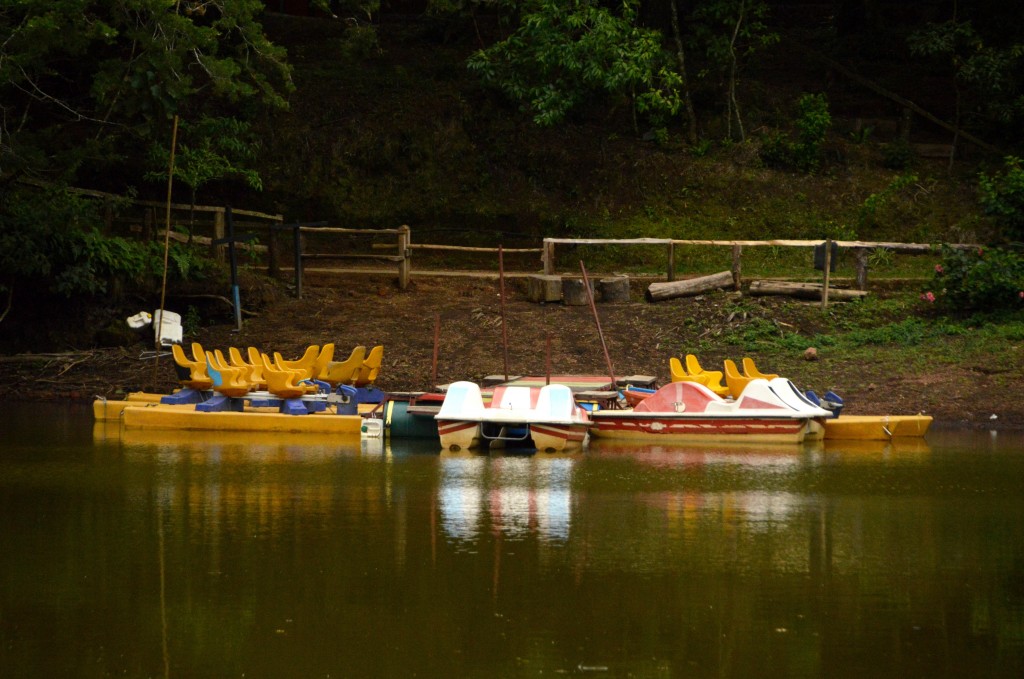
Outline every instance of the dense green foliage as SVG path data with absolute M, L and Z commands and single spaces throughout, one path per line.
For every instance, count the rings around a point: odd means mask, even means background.
M 480 74 L 484 81 L 498 88 L 532 115 L 537 124 L 549 126 L 562 122 L 582 103 L 599 94 L 628 97 L 639 112 L 649 114 L 660 124 L 678 112 L 681 104 L 679 75 L 670 67 L 668 54 L 662 49 L 660 33 L 636 25 L 636 0 L 623 0 L 617 14 L 593 0 L 536 0 L 526 3 L 519 27 L 511 37 L 476 53 L 469 61 L 470 68 Z
M 255 160 L 258 152 L 258 144 L 248 123 L 232 118 L 220 118 L 202 117 L 194 124 L 182 120 L 179 132 L 179 141 L 173 170 L 175 179 L 180 180 L 191 189 L 191 204 L 195 206 L 197 192 L 203 186 L 213 181 L 236 177 L 242 178 L 250 188 L 257 191 L 262 190 L 262 181 L 258 172 L 245 166 Z M 157 143 L 152 149 L 150 159 L 154 169 L 146 178 L 158 181 L 165 181 L 169 162 L 170 150 Z
M 161 243 L 136 241 L 102 235 L 99 226 L 102 222 L 97 201 L 54 189 L 44 191 L 20 187 L 0 195 L 0 212 L 5 216 L 0 235 L 0 287 L 9 293 L 17 287 L 30 287 L 65 297 L 105 293 L 115 284 L 148 284 L 153 288 L 163 273 L 163 248 Z M 179 279 L 202 274 L 207 265 L 190 250 L 175 242 L 169 254 L 170 275 Z
M 1024 308 L 1024 256 L 1015 251 L 1001 248 L 975 249 L 960 249 L 944 247 L 941 265 L 937 265 L 930 289 L 921 295 L 923 300 L 932 303 L 936 303 L 945 311 L 956 314 L 967 314 L 977 312 L 997 312 Z
M 99 290 L 129 271 L 149 271 L 144 254 L 109 236 L 102 221 L 58 187 L 73 186 L 162 200 L 172 120 L 181 119 L 175 167 L 176 197 L 191 189 L 191 202 L 232 202 L 304 219 L 334 219 L 365 226 L 410 222 L 476 245 L 502 238 L 570 235 L 750 238 L 860 237 L 893 240 L 983 242 L 1023 238 L 1024 192 L 1017 130 L 1024 115 L 1024 11 L 1018 3 L 971 0 L 950 7 L 934 3 L 837 2 L 800 7 L 768 0 L 429 0 L 422 15 L 380 0 L 313 0 L 310 17 L 263 15 L 286 4 L 246 0 L 14 0 L 0 3 L 0 225 L 8 249 L 0 293 L 27 282 L 59 292 Z M 1008 156 L 1002 170 L 978 175 L 971 155 L 938 165 L 917 155 L 921 121 L 916 113 L 906 136 L 886 126 L 852 128 L 852 121 L 879 116 L 894 122 L 892 101 L 827 65 L 828 60 L 917 103 Z M 774 253 L 763 261 L 798 269 L 805 265 L 787 253 Z M 704 250 L 681 267 L 717 266 L 716 255 Z M 642 257 L 646 269 L 662 269 L 661 250 Z M 628 260 L 636 251 L 601 250 L 609 259 Z M 291 59 L 301 91 L 294 97 Z
M 982 205 L 987 214 L 993 215 L 1004 229 L 1004 235 L 1011 240 L 1024 240 L 1024 161 L 1014 156 L 1007 156 L 1004 161 L 1004 171 L 990 175 L 982 173 L 979 178 L 979 184 Z
M 89 206 L 58 188 L 42 193 L 14 184 L 27 177 L 54 188 L 77 182 L 80 175 L 101 176 L 113 170 L 124 175 L 139 169 L 147 148 L 168 143 L 173 115 L 195 119 L 201 142 L 182 147 L 183 162 L 176 174 L 195 190 L 207 182 L 238 173 L 253 186 L 258 186 L 258 176 L 237 164 L 239 152 L 248 149 L 244 119 L 257 116 L 261 106 L 283 107 L 291 81 L 284 50 L 270 42 L 257 18 L 264 5 L 258 0 L 211 1 L 199 3 L 158 0 L 121 0 L 112 3 L 83 0 L 20 0 L 0 6 L 0 186 L 4 195 L 0 217 L 4 242 L 4 278 L 0 288 L 9 291 L 17 284 L 43 278 L 51 290 L 65 294 L 102 291 L 111 275 L 151 273 L 149 244 L 136 244 L 103 235 Z M 133 187 L 120 181 L 112 187 L 121 193 Z
M 1024 42 L 1013 41 L 1001 46 L 989 45 L 970 21 L 952 19 L 941 23 L 929 23 L 909 36 L 908 42 L 912 53 L 919 56 L 947 59 L 951 67 L 956 90 L 957 120 L 958 124 L 964 109 L 976 120 L 970 122 L 983 128 L 1012 129 L 1024 119 L 1024 80 L 1020 77 L 1024 67 Z
M 822 146 L 831 125 L 831 118 L 826 97 L 822 94 L 805 94 L 797 101 L 797 116 L 795 122 L 796 138 L 792 139 L 780 133 L 769 135 L 764 141 L 761 153 L 764 160 L 769 164 L 778 167 L 796 169 L 806 172 L 813 172 L 820 167 L 822 160 Z

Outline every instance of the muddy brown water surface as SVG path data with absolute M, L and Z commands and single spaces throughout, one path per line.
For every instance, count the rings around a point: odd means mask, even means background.
M 924 441 L 771 448 L 600 446 L 573 455 L 440 453 L 434 444 L 200 433 L 126 431 L 94 424 L 86 404 L 6 402 L 0 458 L 0 676 L 59 676 L 440 677 L 603 676 L 626 677 L 1020 677 L 1024 669 L 1024 440 L 1020 433 L 936 430 Z

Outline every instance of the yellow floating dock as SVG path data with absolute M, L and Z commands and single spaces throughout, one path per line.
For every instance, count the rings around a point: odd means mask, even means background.
M 824 439 L 829 440 L 877 440 L 886 441 L 894 438 L 909 437 L 923 437 L 933 421 L 932 416 L 922 415 L 880 416 L 842 414 L 837 418 L 824 420 L 825 430 Z
M 156 394 L 140 392 L 131 392 L 122 400 L 110 400 L 103 398 L 94 399 L 93 407 L 94 420 L 98 422 L 105 421 L 116 421 L 120 419 L 122 413 L 126 408 L 150 405 L 159 403 L 164 394 Z
M 197 412 L 194 405 L 145 404 L 141 406 L 125 407 L 120 418 L 125 429 L 180 430 L 231 432 L 301 433 L 314 434 L 347 435 L 359 437 L 363 419 L 360 415 L 342 415 L 326 412 L 304 415 L 286 415 L 275 411 L 217 412 Z

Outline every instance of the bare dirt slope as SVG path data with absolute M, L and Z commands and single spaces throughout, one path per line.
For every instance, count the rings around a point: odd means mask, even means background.
M 503 373 L 502 308 L 498 282 L 492 279 L 416 277 L 407 291 L 397 290 L 391 277 L 332 279 L 330 287 L 306 287 L 302 300 L 284 297 L 246 320 L 240 333 L 224 315 L 192 337 L 208 348 L 248 345 L 297 357 L 308 344 L 335 343 L 338 360 L 345 358 L 353 346 L 383 344 L 386 350 L 378 385 L 388 391 L 430 390 L 436 384 Z M 1012 379 L 1010 389 L 976 366 L 925 362 L 897 373 L 888 366 L 843 361 L 820 348 L 817 361 L 805 361 L 800 351 L 755 356 L 761 368 L 787 375 L 801 386 L 835 391 L 846 398 L 848 412 L 864 414 L 932 413 L 940 424 L 1006 429 L 1024 427 L 1024 383 Z M 819 305 L 778 298 L 753 298 L 745 302 L 755 310 L 735 315 L 733 295 L 720 293 L 653 304 L 643 300 L 643 287 L 635 282 L 631 303 L 598 305 L 601 326 L 615 375 L 653 375 L 661 382 L 667 381 L 669 356 L 698 352 L 705 367 L 719 367 L 724 358 L 740 359 L 745 352 L 740 348 L 712 341 L 726 327 L 750 322 L 754 316 L 773 321 L 781 330 L 810 336 L 822 330 Z M 91 398 L 96 395 L 112 397 L 129 390 L 168 390 L 175 385 L 170 358 L 160 362 L 154 382 L 153 362 L 137 360 L 146 345 L 141 342 L 136 347 L 79 352 L 37 361 L 0 361 L 0 398 Z M 540 305 L 527 301 L 522 281 L 506 281 L 505 317 L 508 340 L 508 369 L 511 374 L 544 374 L 549 365 L 553 373 L 609 373 L 594 317 L 588 306 Z M 436 378 L 433 373 L 435 323 L 439 323 Z M 711 349 L 695 350 L 702 340 Z

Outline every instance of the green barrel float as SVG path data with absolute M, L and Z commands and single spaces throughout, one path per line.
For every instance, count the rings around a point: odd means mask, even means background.
M 422 415 L 412 414 L 408 412 L 410 404 L 408 401 L 396 400 L 390 400 L 386 402 L 384 417 L 386 435 L 392 438 L 404 438 L 439 439 L 436 422 L 433 415 Z

